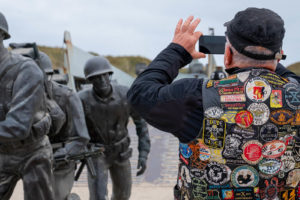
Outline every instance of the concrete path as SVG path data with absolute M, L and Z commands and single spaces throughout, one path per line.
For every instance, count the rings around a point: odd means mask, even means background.
M 130 122 L 128 126 L 132 142 L 131 145 L 133 149 L 133 155 L 131 159 L 133 183 L 133 187 L 132 191 L 131 200 L 173 200 L 173 187 L 176 182 L 178 166 L 178 140 L 170 134 L 162 132 L 150 126 L 149 127 L 151 142 L 151 150 L 148 161 L 148 167 L 144 175 L 137 177 L 136 178 L 138 153 L 137 148 L 137 136 L 135 133 L 135 126 Z M 72 191 L 80 195 L 82 200 L 88 200 L 89 198 L 87 182 L 87 172 L 85 168 L 78 182 L 75 183 Z M 19 182 L 11 200 L 22 200 L 23 198 L 22 183 Z M 110 197 L 111 191 L 111 182 L 108 186 Z

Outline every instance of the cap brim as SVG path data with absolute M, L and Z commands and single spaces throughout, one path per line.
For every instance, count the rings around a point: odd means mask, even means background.
M 231 21 L 227 21 L 229 22 L 225 22 L 223 25 L 227 27 L 228 26 L 230 25 Z

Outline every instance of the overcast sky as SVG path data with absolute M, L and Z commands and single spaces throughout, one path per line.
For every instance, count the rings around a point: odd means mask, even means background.
M 286 31 L 283 48 L 287 56 L 287 60 L 282 62 L 285 66 L 300 61 L 300 0 L 289 0 L 285 1 L 279 0 L 191 0 L 120 0 L 36 0 L 0 0 L 1 6 L 1 11 L 6 17 L 9 24 L 9 31 L 12 37 L 4 43 L 7 45 L 11 42 L 36 42 L 40 45 L 63 47 L 63 34 L 66 29 L 71 32 L 72 40 L 73 44 L 85 50 L 96 52 L 102 55 L 110 55 L 114 56 L 129 55 L 139 55 L 152 59 L 164 48 L 169 44 L 172 39 L 175 26 L 180 18 L 185 18 L 192 14 L 196 17 L 200 17 L 202 21 L 197 29 L 208 35 L 208 28 L 213 26 L 216 35 L 224 35 L 225 28 L 223 26 L 224 22 L 231 20 L 236 12 L 251 7 L 262 7 L 271 9 L 276 12 L 284 19 Z M 222 56 L 217 56 L 217 65 L 223 65 Z M 206 63 L 205 59 L 202 63 Z

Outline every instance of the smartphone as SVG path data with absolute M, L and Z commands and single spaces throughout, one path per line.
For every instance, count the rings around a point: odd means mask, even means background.
M 226 40 L 225 36 L 214 36 L 204 35 L 199 38 L 199 51 L 206 54 L 224 54 L 225 48 L 225 44 Z

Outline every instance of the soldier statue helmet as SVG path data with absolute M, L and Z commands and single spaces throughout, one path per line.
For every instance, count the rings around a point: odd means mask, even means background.
M 9 39 L 11 37 L 9 33 L 8 32 L 8 24 L 4 15 L 0 12 L 0 29 L 4 34 L 4 40 L 7 39 Z

